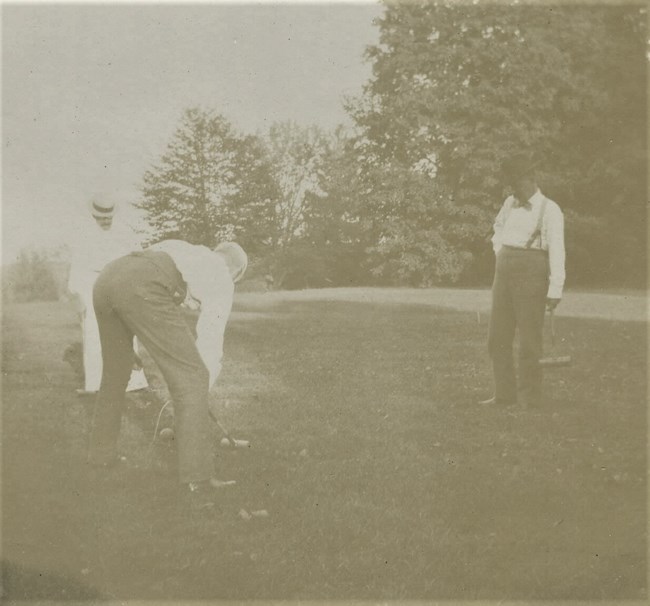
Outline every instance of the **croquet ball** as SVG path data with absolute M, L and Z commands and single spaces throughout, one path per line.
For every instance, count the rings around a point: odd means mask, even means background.
M 228 447 L 230 446 L 230 441 L 227 439 L 229 438 L 224 437 L 223 439 L 222 437 L 221 443 L 220 441 L 221 446 Z
M 174 433 L 173 429 L 169 428 L 163 428 L 160 432 L 160 438 L 165 441 L 169 441 L 173 439 L 174 439 Z

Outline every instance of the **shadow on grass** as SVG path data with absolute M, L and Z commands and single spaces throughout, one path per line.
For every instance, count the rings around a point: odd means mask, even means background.
M 2 560 L 2 589 L 0 596 L 5 600 L 25 601 L 44 600 L 76 601 L 81 600 L 99 600 L 104 598 L 100 592 L 72 578 L 51 573 L 46 571 L 29 568 L 16 562 Z

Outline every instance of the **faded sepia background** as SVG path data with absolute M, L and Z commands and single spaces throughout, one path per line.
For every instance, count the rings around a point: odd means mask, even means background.
M 377 33 L 371 22 L 382 10 L 373 3 L 332 7 L 301 5 L 242 6 L 235 4 L 213 6 L 94 4 L 23 6 L 5 3 L 3 23 L 3 166 L 4 228 L 3 251 L 7 261 L 13 261 L 23 245 L 55 246 L 66 241 L 66 226 L 92 194 L 108 191 L 127 203 L 137 200 L 143 174 L 162 155 L 185 109 L 198 106 L 223 114 L 237 129 L 248 134 L 264 133 L 272 123 L 291 120 L 304 127 L 312 125 L 327 129 L 349 122 L 342 104 L 344 96 L 359 94 L 371 68 L 361 60 L 365 46 L 376 41 Z
M 645 600 L 647 596 L 647 108 L 648 33 L 646 4 L 583 2 L 389 2 L 141 4 L 10 4 L 2 5 L 2 564 L 2 588 L 7 599 L 550 600 Z M 237 490 L 225 495 L 212 529 L 197 528 L 184 516 L 173 477 L 174 448 L 155 439 L 156 402 L 132 396 L 122 429 L 127 471 L 98 484 L 87 476 L 83 457 L 92 404 L 75 396 L 78 378 L 62 352 L 80 340 L 76 311 L 67 291 L 70 246 L 84 224 L 90 199 L 117 202 L 118 220 L 138 230 L 144 244 L 171 237 L 211 246 L 228 237 L 242 243 L 252 259 L 228 325 L 218 404 L 224 423 L 253 446 L 247 453 L 223 450 L 215 434 L 216 464 L 239 481 Z M 502 165 L 521 150 L 536 155 L 541 189 L 565 212 L 568 289 L 557 311 L 554 353 L 572 355 L 573 365 L 546 373 L 547 407 L 527 414 L 476 408 L 476 400 L 492 388 L 485 344 L 494 261 L 490 240 L 493 220 L 508 192 Z M 251 520 L 240 512 L 265 509 L 269 517 Z

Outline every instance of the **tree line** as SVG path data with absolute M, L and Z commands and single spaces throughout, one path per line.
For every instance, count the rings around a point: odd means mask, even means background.
M 177 237 L 208 245 L 223 237 L 234 237 L 244 245 L 281 287 L 363 284 L 427 286 L 452 283 L 483 284 L 490 280 L 492 257 L 489 242 L 493 218 L 507 193 L 500 173 L 505 159 L 521 150 L 532 151 L 540 162 L 540 185 L 562 207 L 566 218 L 569 282 L 575 284 L 641 284 L 646 275 L 647 109 L 646 89 L 647 45 L 645 6 L 468 5 L 444 2 L 388 2 L 379 23 L 379 43 L 365 52 L 373 72 L 360 97 L 345 101 L 353 127 L 329 132 L 288 122 L 275 124 L 266 133 L 242 136 L 218 111 L 195 108 L 186 110 L 164 156 L 145 174 L 140 205 L 152 227 L 154 238 Z
M 378 23 L 379 41 L 364 53 L 373 70 L 360 96 L 344 101 L 352 127 L 326 131 L 289 122 L 275 123 L 265 133 L 242 134 L 215 108 L 189 108 L 184 112 L 166 150 L 144 175 L 138 205 L 150 226 L 150 241 L 173 237 L 210 246 L 224 238 L 236 238 L 250 253 L 255 271 L 272 276 L 276 288 L 363 285 L 430 286 L 440 284 L 486 285 L 491 281 L 493 258 L 489 240 L 494 218 L 507 193 L 501 171 L 506 159 L 519 151 L 533 152 L 539 162 L 540 186 L 565 212 L 568 286 L 645 286 L 647 222 L 647 94 L 648 40 L 645 5 L 466 4 L 455 2 L 388 2 Z

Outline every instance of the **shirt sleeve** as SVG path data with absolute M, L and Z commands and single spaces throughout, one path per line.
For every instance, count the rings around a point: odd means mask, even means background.
M 554 204 L 549 206 L 547 214 L 546 229 L 546 237 L 548 248 L 550 272 L 549 281 L 548 298 L 561 299 L 565 280 L 565 255 L 564 228 L 564 220 L 563 213 L 557 205 Z
M 224 333 L 232 305 L 234 289 L 225 265 L 216 267 L 211 264 L 207 264 L 202 267 L 204 275 L 201 279 L 196 278 L 188 281 L 188 287 L 193 297 L 197 298 L 201 304 L 200 313 L 196 328 L 197 332 L 196 346 L 210 376 L 210 387 L 211 389 L 220 374 L 223 351 Z
M 93 276 L 89 260 L 92 256 L 89 251 L 89 247 L 85 241 L 87 239 L 87 235 L 82 226 L 81 228 L 77 228 L 78 232 L 77 239 L 70 244 L 70 264 L 68 278 L 68 289 L 70 293 L 81 296 L 87 293 L 92 287 Z
M 69 260 L 69 264 L 68 281 L 67 285 L 69 293 L 75 294 L 79 292 L 80 283 L 78 259 L 78 251 L 75 243 L 70 243 L 69 246 L 70 255 Z
M 231 311 L 234 292 L 234 285 L 225 262 L 206 247 L 191 245 L 187 242 L 176 240 L 166 240 L 148 247 L 149 249 L 165 252 L 172 257 L 186 284 L 188 290 L 186 300 L 193 298 L 201 305 L 196 326 L 196 339 L 195 344 L 201 358 L 209 373 L 209 384 L 211 389 L 220 373 L 225 328 Z
M 214 303 L 211 302 L 207 304 L 202 304 L 200 313 L 196 328 L 197 334 L 196 347 L 209 373 L 209 386 L 212 388 L 221 371 L 221 362 L 223 354 L 223 340 L 226 322 L 224 319 L 225 313 Z
M 73 294 L 79 294 L 82 288 L 82 280 L 81 273 L 82 271 L 76 258 L 71 258 L 68 279 L 68 291 Z
M 492 242 L 494 253 L 497 254 L 502 246 L 502 238 L 503 230 L 513 202 L 512 196 L 509 196 L 504 202 L 500 210 L 495 219 L 493 228 L 494 230 L 494 234 L 492 238 Z

